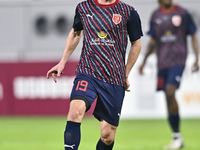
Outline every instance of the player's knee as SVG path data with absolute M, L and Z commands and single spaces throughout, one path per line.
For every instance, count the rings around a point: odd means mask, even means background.
M 173 101 L 175 98 L 175 92 L 177 88 L 176 86 L 172 85 L 167 85 L 166 87 L 165 94 L 166 92 L 166 97 L 168 101 Z
M 80 100 L 76 101 L 74 100 L 70 103 L 70 107 L 68 115 L 68 121 L 81 122 L 83 117 L 85 113 L 86 108 L 85 106 L 85 102 L 84 102 Z
M 177 113 L 178 111 L 178 106 L 175 96 L 175 90 L 170 88 L 169 87 L 166 91 L 166 95 L 167 101 L 168 112 L 169 114 L 173 113 Z
M 102 136 L 102 141 L 107 145 L 109 145 L 113 143 L 114 139 L 115 138 L 109 137 L 105 137 L 103 138 Z
M 68 120 L 71 121 L 77 122 L 81 122 L 83 117 L 84 113 L 82 110 L 76 109 L 71 109 L 68 114 Z
M 166 97 L 169 104 L 173 103 L 173 102 L 175 99 L 175 91 L 168 89 L 166 91 Z
M 74 109 L 73 109 L 69 111 L 68 118 L 71 118 L 73 120 L 79 117 L 80 113 L 78 110 Z
M 112 127 L 112 129 L 102 131 L 101 134 L 101 138 L 104 143 L 108 145 L 110 145 L 114 140 L 115 139 L 116 127 Z

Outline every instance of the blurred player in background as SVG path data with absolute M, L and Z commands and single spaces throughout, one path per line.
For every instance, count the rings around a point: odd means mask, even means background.
M 172 142 L 168 145 L 163 148 L 168 149 L 178 149 L 184 146 L 183 140 L 182 140 L 179 127 L 180 121 L 179 111 L 177 102 L 175 96 L 175 92 L 179 87 L 181 79 L 182 74 L 184 69 L 187 55 L 187 43 L 186 39 L 187 35 L 191 35 L 192 43 L 195 55 L 195 61 L 193 66 L 192 71 L 198 71 L 199 67 L 198 62 L 198 44 L 196 34 L 196 28 L 193 21 L 191 16 L 187 10 L 172 2 L 172 0 L 158 0 L 160 7 L 154 11 L 150 20 L 150 29 L 147 34 L 151 36 L 143 62 L 139 69 L 140 74 L 143 74 L 143 69 L 148 56 L 155 50 L 156 50 L 158 61 L 158 71 L 157 90 L 164 90 L 167 102 L 168 114 L 168 120 L 173 132 L 173 138 Z
M 141 49 L 141 41 L 140 39 L 142 35 L 141 24 L 139 16 L 136 10 L 132 7 L 118 0 L 88 0 L 78 4 L 76 8 L 76 13 L 74 19 L 73 28 L 69 33 L 64 52 L 62 58 L 59 63 L 48 71 L 47 76 L 48 79 L 51 73 L 55 82 L 56 82 L 56 78 L 61 75 L 67 61 L 70 56 L 75 49 L 79 42 L 83 31 L 83 46 L 80 60 L 76 68 L 76 76 L 70 99 L 70 105 L 64 137 L 65 145 L 65 150 L 77 150 L 79 145 L 81 136 L 80 127 L 85 112 L 90 109 L 92 103 L 97 99 L 96 107 L 93 114 L 100 122 L 100 128 L 101 136 L 96 146 L 96 150 L 112 150 L 116 131 L 119 122 L 125 91 L 129 91 L 129 84 L 128 77 L 131 70 L 137 59 Z M 126 65 L 125 62 L 126 49 L 128 41 L 128 35 L 131 42 L 131 46 Z

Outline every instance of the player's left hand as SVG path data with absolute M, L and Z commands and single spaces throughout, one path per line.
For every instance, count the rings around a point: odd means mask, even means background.
M 58 64 L 52 68 L 48 71 L 46 76 L 48 80 L 50 76 L 50 74 L 51 74 L 55 83 L 57 82 L 56 77 L 60 77 L 63 72 L 64 66 L 65 65 L 59 64 Z
M 125 83 L 125 91 L 130 92 L 130 88 L 129 90 L 130 84 L 128 78 L 126 76 Z
M 192 68 L 192 72 L 197 72 L 199 69 L 198 61 L 196 61 L 193 66 Z

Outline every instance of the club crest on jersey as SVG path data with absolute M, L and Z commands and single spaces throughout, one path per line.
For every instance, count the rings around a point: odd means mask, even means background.
M 177 27 L 180 26 L 180 25 L 182 21 L 182 20 L 181 16 L 177 15 L 174 15 L 172 18 L 172 24 Z
M 115 24 L 119 24 L 121 21 L 122 16 L 118 14 L 113 14 L 113 16 L 112 20 Z

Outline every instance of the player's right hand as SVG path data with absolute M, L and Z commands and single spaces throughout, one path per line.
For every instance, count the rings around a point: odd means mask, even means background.
M 197 72 L 199 69 L 198 61 L 194 61 L 196 62 L 194 63 L 192 68 L 192 72 Z
M 60 77 L 60 75 L 64 72 L 62 72 L 64 68 L 64 65 L 58 64 L 52 68 L 48 71 L 46 76 L 48 80 L 51 74 L 53 78 L 53 79 L 55 83 L 57 82 L 56 77 Z
M 144 64 L 141 64 L 139 68 L 139 74 L 142 75 L 144 74 L 143 70 L 144 66 Z

